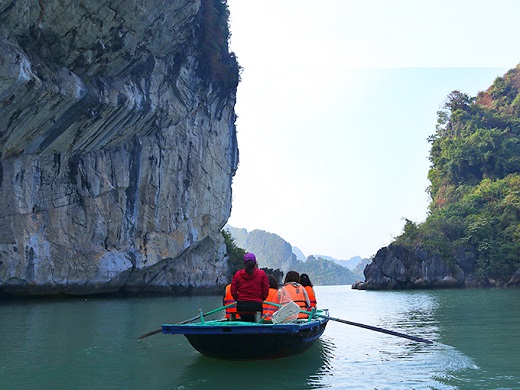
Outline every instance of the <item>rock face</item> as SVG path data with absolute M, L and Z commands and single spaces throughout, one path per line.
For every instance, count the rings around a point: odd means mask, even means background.
M 440 255 L 429 253 L 419 247 L 411 250 L 399 245 L 392 244 L 379 250 L 370 264 L 364 269 L 365 282 L 358 282 L 351 288 L 372 290 L 391 289 L 447 288 L 468 286 L 472 284 L 472 278 L 475 256 L 472 248 L 461 246 L 455 255 L 455 264 L 448 266 Z
M 229 61 L 217 63 L 236 76 L 230 84 L 218 83 L 205 69 L 200 36 L 208 36 L 205 13 L 222 10 L 222 2 L 215 0 L 143 0 L 109 1 L 13 0 L 0 2 L 0 292 L 17 295 L 46 294 L 85 294 L 118 292 L 181 292 L 194 288 L 211 288 L 225 283 L 228 277 L 224 242 L 220 232 L 229 217 L 231 206 L 231 183 L 238 164 L 234 109 L 238 70 L 234 57 L 228 57 L 227 41 L 216 43 Z

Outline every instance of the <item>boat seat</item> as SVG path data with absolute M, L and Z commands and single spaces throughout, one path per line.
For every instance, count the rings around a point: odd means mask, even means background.
M 241 313 L 247 315 L 254 315 L 254 322 L 258 322 L 261 320 L 262 316 L 262 311 L 243 311 L 239 313 Z

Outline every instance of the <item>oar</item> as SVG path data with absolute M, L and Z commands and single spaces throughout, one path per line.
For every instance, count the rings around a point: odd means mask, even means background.
M 405 334 L 398 332 L 382 328 L 364 324 L 341 319 L 328 316 L 316 313 L 315 312 L 314 316 L 325 318 L 334 321 L 367 329 L 383 333 L 416 341 L 431 344 L 433 344 L 433 342 L 429 340 L 422 338 L 410 335 Z M 311 312 L 302 311 L 310 314 Z
M 213 314 L 217 312 L 236 305 L 236 302 L 231 304 L 218 308 L 196 316 L 187 320 L 177 323 L 179 325 L 185 324 L 189 323 L 198 319 L 202 316 L 207 316 Z M 138 337 L 138 340 L 157 334 L 162 332 L 162 328 L 142 335 Z
M 429 340 L 422 338 L 390 330 L 382 328 L 364 324 L 350 321 L 321 314 L 304 310 L 300 310 L 301 313 L 312 314 L 317 317 L 321 317 L 330 320 L 340 322 L 346 324 L 363 328 L 383 333 L 416 341 L 431 344 L 433 344 L 433 342 Z M 274 305 L 275 306 L 282 307 L 282 305 L 271 302 L 263 302 Z

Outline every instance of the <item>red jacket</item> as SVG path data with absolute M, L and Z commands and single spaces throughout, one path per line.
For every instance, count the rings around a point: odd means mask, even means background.
M 245 301 L 262 302 L 267 298 L 269 291 L 269 282 L 266 273 L 262 270 L 255 268 L 253 274 L 249 275 L 244 269 L 239 270 L 233 277 L 231 285 L 231 293 L 234 299 L 238 301 Z

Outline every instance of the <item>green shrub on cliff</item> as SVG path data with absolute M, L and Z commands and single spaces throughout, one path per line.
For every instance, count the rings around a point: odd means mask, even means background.
M 246 252 L 244 249 L 240 248 L 236 245 L 234 240 L 230 233 L 226 230 L 222 230 L 221 232 L 224 238 L 226 245 L 226 250 L 228 257 L 228 263 L 230 267 L 232 274 L 243 267 L 243 258 Z
M 197 35 L 200 37 L 199 48 L 200 59 L 199 68 L 204 77 L 216 85 L 221 96 L 227 96 L 230 92 L 235 93 L 240 79 L 240 69 L 235 54 L 229 51 L 228 42 L 230 37 L 229 22 L 229 12 L 227 0 L 203 0 L 201 3 L 201 21 L 199 25 L 199 31 Z
M 465 245 L 473 249 L 476 256 L 475 275 L 480 282 L 492 279 L 506 282 L 520 266 L 520 65 L 495 81 L 487 91 L 479 93 L 474 99 L 456 90 L 448 96 L 443 110 L 438 113 L 437 132 L 428 139 L 432 144 L 430 152 L 431 167 L 428 176 L 431 184 L 428 190 L 431 197 L 430 214 L 424 223 L 418 225 L 406 219 L 403 234 L 395 239 L 396 243 L 410 247 L 421 245 L 430 251 L 440 253 L 448 264 L 453 264 L 455 248 Z

